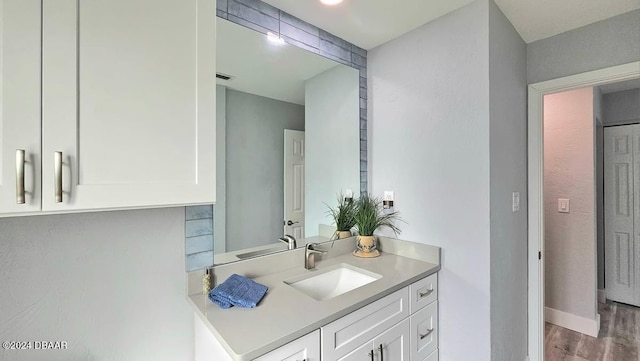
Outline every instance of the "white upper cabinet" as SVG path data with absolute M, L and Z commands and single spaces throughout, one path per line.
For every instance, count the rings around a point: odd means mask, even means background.
M 41 0 L 0 0 L 0 162 L 0 213 L 34 212 L 40 210 L 40 167 L 41 162 L 40 153 L 40 98 Z M 16 154 L 24 154 L 24 162 L 17 162 Z
M 42 2 L 42 107 L 41 128 L 34 138 L 39 147 L 41 133 L 42 185 L 41 210 L 48 211 L 85 210 L 207 203 L 215 202 L 215 0 L 57 0 Z M 3 153 L 11 149 L 5 137 L 2 148 Z M 3 193 L 8 178 L 3 174 Z

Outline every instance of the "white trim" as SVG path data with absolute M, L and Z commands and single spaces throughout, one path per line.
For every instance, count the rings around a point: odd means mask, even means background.
M 584 334 L 594 337 L 597 337 L 599 330 L 599 314 L 596 314 L 596 320 L 575 315 L 551 308 L 545 306 L 545 318 L 546 322 Z
M 598 289 L 598 302 L 601 303 L 606 303 L 606 290 L 604 289 Z
M 544 260 L 538 260 L 538 252 L 544 253 L 543 237 L 544 233 L 543 214 L 543 125 L 542 118 L 543 112 L 542 103 L 544 95 L 583 87 L 598 85 L 640 77 L 640 61 L 532 84 L 528 88 L 528 258 L 528 347 L 529 359 L 533 361 L 544 360 Z

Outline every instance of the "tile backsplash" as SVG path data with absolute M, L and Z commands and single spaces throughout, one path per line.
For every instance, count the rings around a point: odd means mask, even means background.
M 191 271 L 204 268 L 213 265 L 213 205 L 202 205 L 200 206 L 189 206 L 185 207 L 185 218 L 186 270 Z

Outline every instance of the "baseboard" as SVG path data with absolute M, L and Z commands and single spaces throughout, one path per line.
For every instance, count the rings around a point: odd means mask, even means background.
M 606 290 L 604 289 L 598 289 L 598 302 L 601 303 L 606 303 Z
M 545 321 L 559 326 L 565 328 L 594 337 L 597 337 L 600 326 L 600 315 L 596 313 L 596 319 L 594 320 L 561 311 L 547 307 L 545 307 Z

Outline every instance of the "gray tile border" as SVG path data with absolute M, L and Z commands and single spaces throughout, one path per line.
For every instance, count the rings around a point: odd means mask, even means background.
M 277 8 L 269 4 L 259 0 L 228 0 L 230 5 L 234 3 L 239 3 L 247 7 L 255 10 L 265 15 L 275 18 L 279 18 L 280 14 L 280 10 Z
M 230 0 L 228 12 L 229 13 L 228 20 L 235 22 L 239 24 L 256 30 L 260 28 L 268 29 L 270 31 L 277 33 L 279 32 L 279 17 L 274 17 L 259 10 L 242 3 L 235 0 Z
M 209 251 L 205 252 L 202 252 L 189 255 L 186 256 L 185 265 L 186 263 L 186 271 L 189 272 L 197 270 L 206 268 L 213 265 L 213 257 L 214 259 L 213 251 Z
M 216 3 L 216 9 L 226 13 L 227 11 L 228 13 L 228 1 L 226 0 L 217 0 Z
M 198 253 L 200 252 L 213 251 L 213 236 L 212 234 L 206 235 L 186 238 L 186 247 L 185 245 L 187 255 Z
M 208 219 L 213 218 L 213 205 L 201 205 L 199 206 L 191 206 L 185 207 L 185 219 L 187 220 L 204 219 Z
M 286 24 L 297 28 L 317 38 L 321 37 L 320 36 L 320 29 L 314 25 L 308 23 L 304 21 L 285 12 L 281 11 L 280 13 L 281 25 Z
M 187 238 L 192 237 L 204 235 L 213 234 L 213 218 L 209 218 L 211 219 L 207 219 L 189 220 L 185 221 L 185 234 Z

